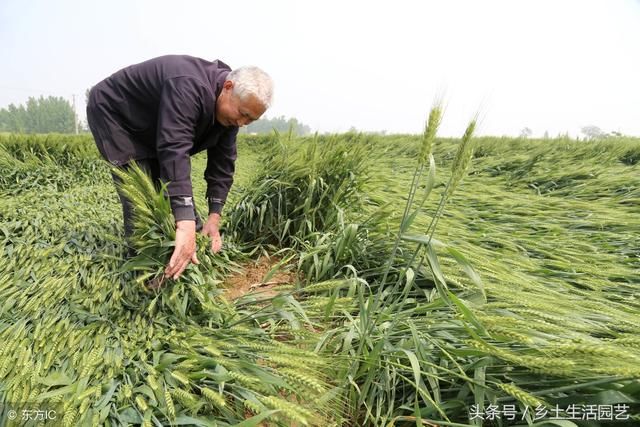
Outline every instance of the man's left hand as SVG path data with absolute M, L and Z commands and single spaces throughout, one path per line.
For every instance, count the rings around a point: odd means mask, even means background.
M 209 216 L 202 229 L 202 234 L 211 237 L 211 250 L 215 253 L 219 252 L 222 247 L 222 241 L 219 230 L 220 215 L 216 213 L 209 214 Z

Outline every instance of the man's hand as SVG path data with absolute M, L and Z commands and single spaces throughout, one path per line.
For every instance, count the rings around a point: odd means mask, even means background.
M 195 220 L 182 220 L 176 222 L 176 229 L 175 248 L 168 265 L 165 270 L 165 274 L 175 280 L 179 278 L 190 262 L 195 264 L 199 264 L 196 254 L 196 241 Z
M 222 240 L 220 235 L 219 230 L 220 215 L 216 213 L 211 213 L 208 218 L 202 229 L 202 234 L 211 237 L 211 250 L 215 253 L 219 252 L 222 246 Z

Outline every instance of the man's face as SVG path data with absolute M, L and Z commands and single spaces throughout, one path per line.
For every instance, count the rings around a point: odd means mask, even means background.
M 255 97 L 250 96 L 243 100 L 233 93 L 233 81 L 225 81 L 222 91 L 216 101 L 215 116 L 215 120 L 226 127 L 235 126 L 239 127 L 244 126 L 260 118 L 266 109 Z

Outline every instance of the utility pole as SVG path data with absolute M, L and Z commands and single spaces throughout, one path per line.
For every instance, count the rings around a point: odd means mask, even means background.
M 75 100 L 76 96 L 75 94 L 72 94 L 73 104 L 74 117 L 75 129 L 75 134 L 78 134 L 78 117 L 76 109 L 76 104 Z

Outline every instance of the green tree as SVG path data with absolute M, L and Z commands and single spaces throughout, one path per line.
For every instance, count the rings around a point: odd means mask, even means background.
M 50 132 L 67 133 L 73 133 L 75 130 L 75 124 L 76 116 L 70 103 L 62 97 L 56 97 L 50 96 L 46 98 L 41 96 L 38 98 L 30 97 L 27 101 L 26 106 L 10 104 L 6 109 L 0 109 L 0 131 L 34 133 L 46 133 Z
M 261 134 L 270 133 L 274 129 L 281 133 L 288 132 L 291 128 L 295 134 L 302 135 L 306 135 L 310 133 L 310 127 L 300 122 L 295 118 L 285 118 L 285 116 L 278 116 L 270 119 L 266 117 L 260 119 L 240 129 L 240 133 L 244 133 L 253 134 L 251 133 Z
M 581 132 L 588 138 L 586 139 L 594 139 L 603 138 L 607 136 L 605 132 L 604 132 L 598 127 L 593 125 L 589 125 L 581 128 Z
M 10 104 L 7 109 L 0 109 L 0 131 L 25 132 L 26 126 L 26 110 L 22 105 L 18 106 Z
M 531 129 L 527 127 L 526 127 L 522 129 L 520 134 L 520 138 L 526 139 L 530 137 L 532 134 L 533 133 Z

